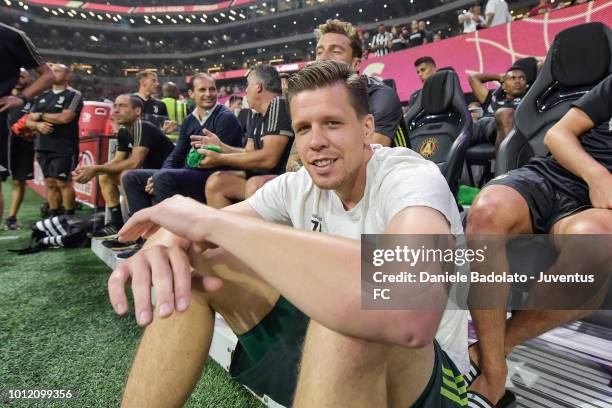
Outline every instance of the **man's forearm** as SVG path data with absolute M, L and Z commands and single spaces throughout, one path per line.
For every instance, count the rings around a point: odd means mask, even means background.
M 412 347 L 421 345 L 419 330 L 439 318 L 440 311 L 374 311 L 361 309 L 361 244 L 357 241 L 321 233 L 315 233 L 269 223 L 242 216 L 227 217 L 220 212 L 213 225 L 202 225 L 201 228 L 208 228 L 210 232 L 209 240 L 223 248 L 246 264 L 297 307 L 314 320 L 333 330 L 346 335 Z M 266 252 L 262 254 L 262 248 L 256 242 L 266 242 Z
M 43 113 L 45 114 L 41 115 L 41 120 L 49 123 L 58 125 L 67 124 L 71 122 L 74 118 L 74 116 L 72 117 L 65 115 L 67 114 L 61 113 L 57 113 L 53 114 L 49 113 Z
M 242 153 L 246 152 L 245 148 L 231 146 L 224 143 L 223 142 L 221 148 L 224 154 L 225 153 L 229 154 L 233 153 Z
M 113 161 L 106 163 L 102 165 L 93 165 L 96 172 L 96 174 L 101 173 L 116 173 L 114 174 L 120 173 L 125 170 L 128 170 L 137 168 L 141 165 L 137 161 L 133 161 L 128 159 L 125 160 Z
M 471 76 L 475 79 L 482 83 L 490 82 L 493 81 L 497 81 L 501 82 L 503 77 L 499 74 L 482 73 L 478 73 Z
M 608 169 L 601 164 L 585 151 L 577 137 L 571 133 L 565 132 L 561 129 L 553 129 L 546 135 L 545 143 L 556 160 L 565 168 L 588 183 L 595 180 L 603 174 L 609 174 Z
M 256 150 L 256 151 L 236 153 L 223 154 L 220 156 L 222 161 L 221 165 L 229 166 L 244 169 L 258 169 L 268 170 L 274 168 L 276 161 L 272 160 L 269 154 L 263 150 Z

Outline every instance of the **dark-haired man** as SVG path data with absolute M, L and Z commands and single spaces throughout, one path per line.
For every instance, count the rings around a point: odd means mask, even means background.
M 361 308 L 360 234 L 441 234 L 462 232 L 455 201 L 437 167 L 409 149 L 392 149 L 370 144 L 375 125 L 372 115 L 368 114 L 367 83 L 342 63 L 327 61 L 310 65 L 289 80 L 288 96 L 298 152 L 305 167 L 298 172 L 286 173 L 269 182 L 250 199 L 220 211 L 179 196 L 135 215 L 120 233 L 121 239 L 134 239 L 143 232 L 165 227 L 149 240 L 146 249 L 114 271 L 109 280 L 110 301 L 117 313 L 124 314 L 129 310 L 123 287 L 131 278 L 139 325 L 148 325 L 131 372 L 124 398 L 124 406 L 176 406 L 185 400 L 199 376 L 211 342 L 215 311 L 223 315 L 240 340 L 230 372 L 257 392 L 265 393 L 286 406 L 303 407 L 386 407 L 458 407 L 467 404 L 462 378 L 447 352 L 466 358 L 467 320 L 463 311 L 442 311 L 446 302 L 445 291 L 434 285 L 429 293 L 436 307 L 430 310 L 369 311 Z M 157 309 L 154 317 L 150 307 L 151 283 L 157 292 Z M 190 261 L 186 251 L 191 251 L 197 277 L 192 290 Z M 298 365 L 301 373 L 293 399 Z
M 203 168 L 210 168 L 228 166 L 237 170 L 216 172 L 207 181 L 205 190 L 207 204 L 216 208 L 221 208 L 249 197 L 264 184 L 276 176 L 285 172 L 287 163 L 293 142 L 293 131 L 291 127 L 291 121 L 282 92 L 280 76 L 276 68 L 270 65 L 259 65 L 250 70 L 247 76 L 247 100 L 250 107 L 258 113 L 253 120 L 248 140 L 245 148 L 233 147 L 221 142 L 216 135 L 210 134 L 200 137 L 193 136 L 192 140 L 202 146 L 215 145 L 221 147 L 222 153 L 205 151 L 206 157 L 199 165 Z
M 482 105 L 484 117 L 475 122 L 471 145 L 488 142 L 495 145 L 497 150 L 512 128 L 514 112 L 520 103 L 527 90 L 527 76 L 520 65 L 515 64 L 504 74 L 497 74 L 477 73 L 469 75 L 469 82 L 475 97 Z M 495 90 L 491 90 L 486 87 L 485 82 L 496 81 L 501 82 L 501 87 Z
M 8 145 L 8 166 L 12 180 L 11 203 L 9 214 L 5 221 L 5 230 L 12 230 L 19 229 L 20 225 L 17 222 L 17 214 L 24 198 L 26 187 L 26 181 L 33 179 L 34 139 L 35 135 L 24 126 L 20 128 L 18 133 L 11 128 L 24 117 L 23 116 L 28 114 L 32 104 L 28 102 L 20 107 L 12 108 L 7 111 L 9 132 Z M 20 74 L 19 79 L 11 94 L 16 96 L 31 84 L 31 77 L 29 72 L 22 68 Z
M 401 104 L 397 93 L 390 87 L 386 85 L 379 79 L 371 77 L 366 77 L 368 81 L 368 87 L 369 109 L 375 120 L 375 131 L 372 142 L 385 146 L 402 147 L 409 147 L 408 136 L 403 117 Z M 347 63 L 353 70 L 357 70 L 361 61 L 363 45 L 357 31 L 351 23 L 334 19 L 330 19 L 316 29 L 315 34 L 317 39 L 316 54 L 316 61 L 325 61 L 329 60 Z
M 93 235 L 97 238 L 109 237 L 117 234 L 118 230 L 123 226 L 123 222 L 120 205 L 120 193 L 118 188 L 122 173 L 127 170 L 139 168 L 150 169 L 159 169 L 174 147 L 173 143 L 161 130 L 151 123 L 140 119 L 144 107 L 140 98 L 128 94 L 118 95 L 115 100 L 112 113 L 113 118 L 121 126 L 117 134 L 118 143 L 116 153 L 112 160 L 104 164 L 92 165 L 78 168 L 71 174 L 77 183 L 86 183 L 99 174 L 99 182 L 102 194 L 111 214 L 111 222 Z
M 74 214 L 75 196 L 71 178 L 71 174 L 76 165 L 79 148 L 79 118 L 83 105 L 81 93 L 69 86 L 70 69 L 62 64 L 53 64 L 51 68 L 55 78 L 52 89 L 40 95 L 34 102 L 26 124 L 29 128 L 37 130 L 38 134 L 34 148 L 45 179 L 50 215 L 58 215 L 62 203 L 67 214 Z
M 417 75 L 423 84 L 430 76 L 431 76 L 438 71 L 435 60 L 429 56 L 423 56 L 414 61 L 414 65 Z M 413 105 L 421 91 L 421 88 L 412 93 L 409 99 L 409 106 Z

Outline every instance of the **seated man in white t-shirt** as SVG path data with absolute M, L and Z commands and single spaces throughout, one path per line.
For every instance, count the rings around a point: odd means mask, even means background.
M 229 370 L 239 381 L 287 406 L 306 407 L 457 407 L 467 405 L 464 381 L 457 366 L 467 366 L 467 312 L 444 309 L 447 301 L 445 288 L 435 284 L 414 295 L 425 295 L 438 306 L 425 310 L 364 310 L 361 305 L 361 234 L 460 234 L 462 229 L 455 201 L 438 167 L 408 149 L 369 145 L 374 132 L 374 119 L 368 112 L 367 83 L 343 63 L 327 61 L 310 65 L 289 80 L 288 98 L 299 156 L 305 166 L 299 171 L 278 176 L 246 201 L 218 210 L 179 195 L 135 214 L 120 232 L 120 240 L 130 240 L 142 235 L 150 237 L 144 249 L 117 268 L 109 279 L 109 296 L 117 314 L 129 312 L 124 286 L 131 279 L 138 324 L 147 326 L 128 381 L 123 406 L 165 407 L 182 405 L 200 376 L 212 338 L 215 312 L 221 313 L 240 341 Z M 153 314 L 150 306 L 150 288 L 154 285 L 158 303 Z

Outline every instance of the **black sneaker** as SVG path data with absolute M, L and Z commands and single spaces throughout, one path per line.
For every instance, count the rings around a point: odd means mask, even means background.
M 116 253 L 116 255 L 115 255 L 117 259 L 127 259 L 136 253 L 141 249 L 141 246 L 136 246 L 134 248 Z
M 17 221 L 15 217 L 9 217 L 5 220 L 4 231 L 20 230 L 21 226 L 17 223 Z
M 118 231 L 117 227 L 113 224 L 106 224 L 106 225 L 97 231 L 92 234 L 92 237 L 98 239 L 117 237 Z
M 113 240 L 108 240 L 102 241 L 102 245 L 114 251 L 123 251 L 135 248 L 139 245 L 141 245 L 141 239 L 133 241 L 121 242 L 115 239 L 111 239 Z

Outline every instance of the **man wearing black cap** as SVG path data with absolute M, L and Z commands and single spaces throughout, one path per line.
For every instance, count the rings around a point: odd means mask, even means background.
M 527 76 L 522 65 L 514 63 L 505 74 L 497 74 L 477 73 L 469 75 L 469 82 L 475 97 L 482 105 L 484 113 L 484 117 L 474 123 L 472 145 L 488 142 L 495 145 L 496 150 L 512 128 L 514 111 L 521 101 L 528 87 Z M 501 83 L 500 87 L 494 90 L 489 90 L 484 83 L 496 80 Z
M 12 108 L 20 108 L 29 102 L 38 94 L 52 85 L 54 78 L 50 69 L 45 63 L 30 39 L 21 31 L 4 24 L 0 23 L 0 61 L 3 61 L 0 65 L 0 182 L 4 181 L 8 175 L 8 165 L 7 146 L 8 136 L 7 111 Z M 39 78 L 15 96 L 10 94 L 19 78 L 21 67 L 28 69 L 34 69 L 39 74 Z M 0 220 L 3 212 L 3 197 L 0 183 Z

